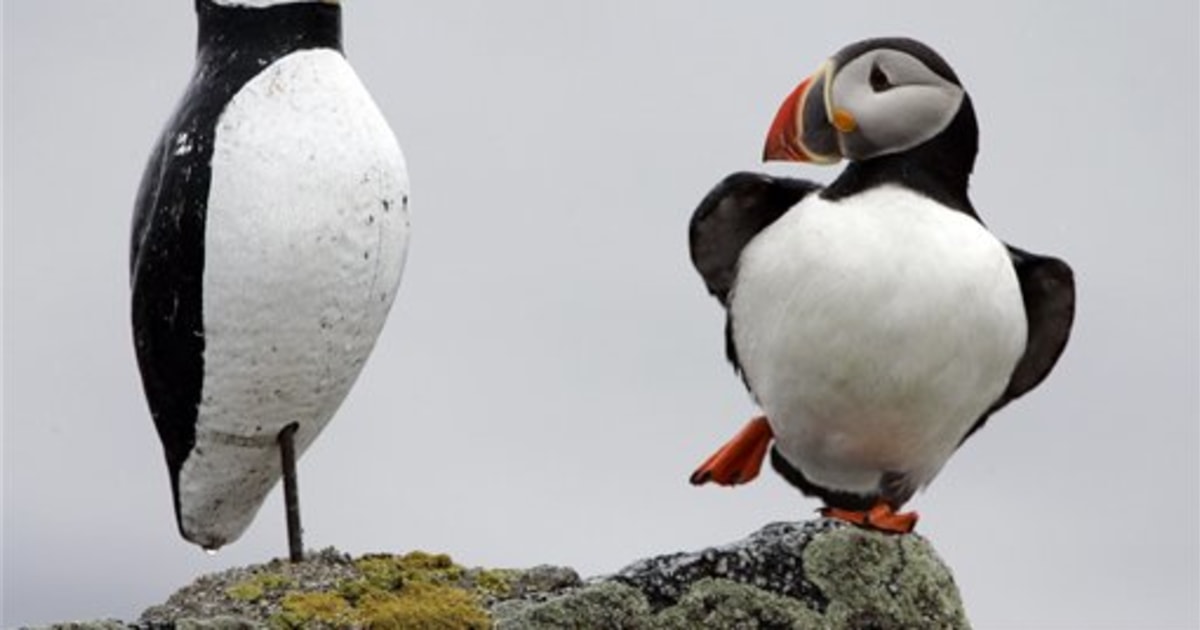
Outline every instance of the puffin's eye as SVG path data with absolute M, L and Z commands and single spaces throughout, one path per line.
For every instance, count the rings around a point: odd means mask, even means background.
M 874 92 L 882 92 L 890 89 L 894 87 L 890 80 L 877 63 L 872 65 L 869 77 L 870 84 Z

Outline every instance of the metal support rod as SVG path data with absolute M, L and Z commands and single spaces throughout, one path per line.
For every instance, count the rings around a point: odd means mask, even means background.
M 289 557 L 291 562 L 298 563 L 303 561 L 302 529 L 300 519 L 300 511 L 298 495 L 294 436 L 299 426 L 295 421 L 282 429 L 277 438 L 280 446 L 284 488 L 284 495 L 288 535 Z

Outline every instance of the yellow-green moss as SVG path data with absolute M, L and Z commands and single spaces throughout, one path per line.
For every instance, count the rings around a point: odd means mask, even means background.
M 354 562 L 364 578 L 341 584 L 339 590 L 347 600 L 354 602 L 363 623 L 372 628 L 412 628 L 416 629 L 461 628 L 490 628 L 490 619 L 474 595 L 463 588 L 464 569 L 453 562 L 449 555 L 415 551 L 404 555 L 367 555 Z M 498 578 L 488 583 L 494 586 L 498 584 Z
M 421 551 L 414 551 L 402 556 L 391 556 L 396 560 L 397 564 L 409 570 L 417 571 L 426 570 L 443 570 L 457 568 L 448 554 L 432 554 Z
M 225 591 L 226 595 L 235 600 L 249 602 L 255 602 L 262 598 L 265 592 L 262 586 L 252 580 L 247 580 L 228 587 Z
M 395 557 L 395 561 L 407 579 L 440 583 L 456 582 L 462 578 L 464 572 L 463 568 L 453 563 L 452 559 L 447 554 L 430 554 L 418 551 L 414 551 L 402 556 Z
M 508 569 L 481 569 L 474 573 L 474 586 L 480 593 L 491 597 L 502 598 L 507 597 L 512 594 L 512 581 L 519 572 Z
M 226 588 L 226 595 L 233 599 L 248 602 L 256 602 L 270 592 L 285 589 L 293 585 L 294 581 L 287 576 L 281 574 L 268 572 L 258 574 L 248 579 Z
M 447 554 L 431 554 L 415 551 L 401 556 L 386 554 L 368 554 L 356 560 L 355 564 L 365 579 L 371 586 L 389 591 L 397 590 L 409 582 L 444 584 L 460 582 L 464 573 L 463 568 L 453 563 L 452 559 Z
M 367 555 L 353 561 L 362 577 L 342 581 L 332 590 L 325 592 L 294 592 L 285 594 L 281 602 L 282 611 L 272 618 L 271 627 L 282 629 L 321 627 L 411 628 L 417 630 L 490 628 L 492 621 L 468 583 L 474 581 L 480 593 L 494 594 L 510 590 L 508 573 L 500 571 L 482 571 L 472 575 L 476 580 L 465 580 L 466 571 L 446 555 L 413 552 L 402 556 L 383 554 Z M 281 581 L 261 575 L 229 588 L 231 597 L 248 601 L 260 599 L 273 588 L 280 588 Z
M 361 581 L 364 587 L 371 587 L 388 591 L 399 589 L 404 586 L 404 576 L 392 555 L 368 555 L 355 560 L 355 565 L 363 576 Z
M 344 598 L 336 593 L 326 592 L 296 592 L 287 594 L 281 602 L 282 611 L 273 618 L 271 625 L 277 628 L 306 628 L 316 626 L 327 626 L 340 627 L 358 623 L 360 618 Z
M 398 592 L 388 593 L 370 592 L 359 601 L 359 611 L 363 622 L 370 628 L 428 630 L 482 629 L 491 627 L 490 617 L 471 594 L 459 588 L 431 583 L 411 582 Z
M 280 630 L 353 627 L 389 629 L 394 628 L 421 630 L 491 628 L 492 622 L 482 603 L 489 598 L 502 597 L 511 593 L 515 572 L 506 570 L 467 570 L 455 564 L 449 555 L 412 552 L 404 555 L 368 554 L 353 561 L 359 576 L 339 581 L 334 588 L 322 592 L 293 590 L 297 582 L 286 574 L 267 571 L 257 573 L 227 588 L 225 594 L 235 600 L 252 603 L 268 600 L 278 602 L 280 610 L 269 621 L 270 627 Z
M 380 590 L 371 586 L 367 580 L 363 579 L 357 579 L 353 580 L 345 580 L 338 583 L 337 589 L 338 594 L 347 601 L 350 605 L 355 606 L 365 596 L 374 590 Z

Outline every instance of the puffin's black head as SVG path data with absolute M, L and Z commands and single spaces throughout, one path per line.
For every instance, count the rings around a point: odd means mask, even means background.
M 911 150 L 942 134 L 959 118 L 967 117 L 970 129 L 956 130 L 955 136 L 966 134 L 971 138 L 962 148 L 969 163 L 974 161 L 976 131 L 968 97 L 952 69 L 935 51 L 918 41 L 904 38 L 878 38 L 854 43 L 840 50 L 792 92 L 781 106 L 770 129 L 764 151 L 764 159 L 833 163 L 843 158 L 858 162 Z

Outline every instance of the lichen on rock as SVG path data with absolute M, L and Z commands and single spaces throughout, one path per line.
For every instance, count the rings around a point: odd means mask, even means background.
M 739 582 L 717 578 L 703 578 L 693 583 L 676 604 L 658 612 L 653 624 L 655 628 L 683 630 L 693 628 L 766 628 L 821 627 L 821 617 L 797 600 Z
M 544 630 L 567 628 L 635 628 L 652 613 L 644 597 L 638 590 L 626 585 L 610 581 L 597 583 L 572 591 L 567 595 L 553 598 L 530 605 L 517 601 L 499 603 L 492 610 L 497 630 L 517 629 Z
M 824 615 L 830 627 L 907 627 L 962 628 L 968 625 L 952 576 L 925 539 L 915 535 L 902 536 L 873 534 L 856 528 L 844 527 L 813 540 L 805 551 L 805 562 L 809 578 L 824 594 L 829 604 Z
M 821 519 L 798 524 L 780 523 L 769 525 L 740 542 L 695 552 L 669 554 L 639 561 L 611 576 L 595 579 L 583 587 L 564 590 L 559 597 L 535 603 L 508 602 L 492 609 L 499 628 L 552 628 L 570 619 L 572 628 L 617 627 L 649 630 L 695 628 L 969 628 L 951 573 L 924 538 L 914 534 L 896 535 L 867 531 L 836 521 Z

